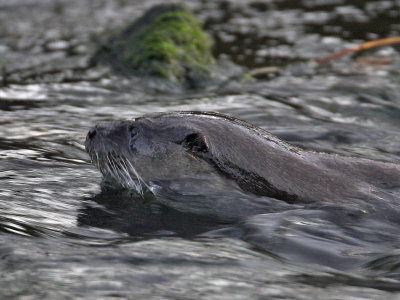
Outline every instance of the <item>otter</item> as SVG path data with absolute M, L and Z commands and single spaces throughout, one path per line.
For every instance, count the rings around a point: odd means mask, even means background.
M 110 177 L 125 188 L 133 188 L 141 193 L 145 190 L 150 189 L 153 182 L 183 178 L 211 178 L 211 183 L 221 177 L 224 182 L 238 186 L 242 190 L 257 195 L 273 198 L 291 203 L 334 202 L 364 200 L 400 199 L 400 166 L 396 164 L 316 152 L 302 149 L 285 142 L 265 130 L 238 119 L 214 112 L 204 112 L 188 111 L 182 112 L 153 113 L 131 120 L 126 120 L 97 125 L 88 132 L 85 145 L 93 163 L 105 177 Z

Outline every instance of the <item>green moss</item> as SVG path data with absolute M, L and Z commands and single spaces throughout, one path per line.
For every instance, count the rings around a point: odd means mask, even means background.
M 210 67 L 215 64 L 211 51 L 210 41 L 203 31 L 200 24 L 185 6 L 177 4 L 168 5 L 160 5 L 153 8 L 149 11 L 141 18 L 125 30 L 123 34 L 111 40 L 108 46 L 104 48 L 107 55 L 111 54 L 116 61 L 115 65 L 130 69 L 138 75 L 143 76 L 155 76 L 165 78 L 173 82 L 186 85 L 199 85 L 198 82 L 211 76 Z
M 246 73 L 244 73 L 242 78 L 244 79 L 242 80 L 248 81 L 252 81 L 254 78 L 250 75 L 252 74 Z

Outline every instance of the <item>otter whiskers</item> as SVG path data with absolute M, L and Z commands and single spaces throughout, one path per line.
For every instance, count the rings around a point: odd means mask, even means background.
M 133 189 L 143 197 L 144 191 L 145 186 L 150 192 L 151 190 L 147 184 L 138 173 L 134 167 L 131 163 L 126 157 L 119 155 L 113 151 L 104 154 L 94 151 L 90 151 L 89 154 L 91 158 L 92 162 L 99 170 L 104 176 L 109 175 L 117 182 L 123 187 L 127 189 Z

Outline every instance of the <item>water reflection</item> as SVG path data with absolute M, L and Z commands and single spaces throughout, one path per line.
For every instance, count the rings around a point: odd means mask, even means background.
M 334 269 L 345 271 L 354 270 L 383 252 L 395 249 L 400 245 L 400 241 L 396 236 L 398 229 L 398 221 L 399 212 L 380 211 L 376 212 L 368 212 L 360 208 L 348 206 L 344 207 L 336 206 L 326 206 L 322 205 L 313 208 L 294 210 L 273 214 L 264 214 L 255 216 L 246 220 L 243 226 L 245 233 L 243 237 L 246 241 L 260 249 L 273 253 L 283 259 L 295 264 L 317 266 L 328 266 Z M 391 215 L 392 222 L 383 217 Z
M 180 236 L 178 237 L 192 238 L 202 233 L 232 225 L 234 223 L 228 223 L 217 218 L 186 212 L 182 212 L 155 202 L 150 199 L 134 198 L 131 194 L 115 191 L 105 191 L 86 200 L 83 208 L 79 209 L 78 219 L 78 226 L 88 226 L 110 230 L 121 233 L 125 233 L 132 237 L 141 238 L 145 237 Z

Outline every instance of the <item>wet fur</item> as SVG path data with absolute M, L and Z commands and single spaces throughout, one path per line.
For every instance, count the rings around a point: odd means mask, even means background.
M 180 146 L 184 153 L 205 161 L 222 175 L 235 181 L 242 189 L 258 195 L 262 195 L 290 202 L 334 202 L 346 200 L 354 200 L 381 199 L 380 194 L 389 190 L 397 195 L 400 190 L 400 165 L 312 152 L 304 150 L 286 143 L 264 130 L 243 121 L 217 113 L 197 112 L 150 113 L 133 121 L 124 121 L 107 125 L 103 131 L 110 131 L 107 136 L 106 143 L 116 143 L 118 147 L 111 147 L 102 140 L 103 157 L 99 157 L 99 151 L 94 151 L 87 138 L 86 146 L 95 164 L 103 174 L 109 173 L 125 187 L 137 189 L 142 194 L 146 179 L 139 176 L 140 170 L 135 169 L 129 157 L 136 146 L 130 141 L 126 141 L 127 134 L 123 132 L 135 126 L 148 137 L 148 141 L 165 140 Z M 157 164 L 148 167 L 157 169 Z M 116 134 L 110 135 L 113 129 Z M 114 149 L 110 153 L 107 149 Z

